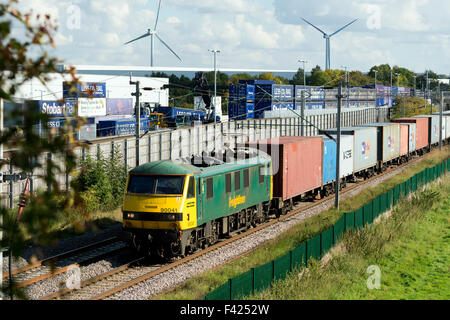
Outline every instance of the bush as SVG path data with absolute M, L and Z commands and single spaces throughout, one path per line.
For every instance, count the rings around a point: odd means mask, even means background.
M 123 164 L 120 160 L 121 156 L 120 151 L 116 150 L 113 157 L 106 159 L 101 152 L 96 160 L 89 155 L 80 164 L 81 168 L 80 172 L 73 182 L 74 188 L 81 194 L 77 205 L 81 208 L 83 212 L 88 213 L 99 211 L 113 210 L 120 206 L 122 202 L 124 189 L 126 184 L 127 174 L 124 169 Z

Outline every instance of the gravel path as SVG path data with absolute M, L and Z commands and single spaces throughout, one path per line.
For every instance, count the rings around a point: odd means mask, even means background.
M 39 260 L 58 254 L 66 252 L 86 245 L 110 238 L 117 235 L 121 232 L 121 224 L 117 223 L 109 227 L 96 232 L 90 231 L 77 236 L 59 240 L 57 246 L 31 247 L 27 248 L 22 256 L 17 259 L 13 259 L 12 268 L 14 269 L 26 266 L 33 255 L 37 256 Z M 8 257 L 3 257 L 3 273 L 8 273 Z
M 221 265 L 239 256 L 252 250 L 268 241 L 273 239 L 293 226 L 308 218 L 321 213 L 334 205 L 334 199 L 331 199 L 319 205 L 282 221 L 280 221 L 266 228 L 248 236 L 200 257 L 187 263 L 170 270 L 130 288 L 116 294 L 108 298 L 110 300 L 144 300 L 175 287 L 189 279 L 213 268 Z M 384 181 L 401 172 L 412 165 L 416 165 L 419 162 L 414 162 L 402 168 L 396 169 L 348 192 L 342 195 L 341 199 L 351 198 L 365 189 L 376 185 Z

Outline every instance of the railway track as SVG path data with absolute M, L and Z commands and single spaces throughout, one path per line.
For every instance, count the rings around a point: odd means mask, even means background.
M 104 257 L 118 253 L 126 249 L 126 245 L 116 237 L 113 237 L 100 241 L 72 250 L 50 257 L 24 267 L 15 269 L 12 271 L 13 279 L 16 284 L 17 288 L 23 288 L 66 272 L 70 269 L 96 261 Z M 8 285 L 9 279 L 9 272 L 2 276 L 6 285 Z
M 324 198 L 310 203 L 302 202 L 297 203 L 295 208 L 286 214 L 278 218 L 274 218 L 263 224 L 236 235 L 231 238 L 223 240 L 205 249 L 196 252 L 182 259 L 163 265 L 153 265 L 149 266 L 139 265 L 145 258 L 140 258 L 129 262 L 106 273 L 86 281 L 81 284 L 79 290 L 73 290 L 67 289 L 42 298 L 42 300 L 59 299 L 85 299 L 96 300 L 105 299 L 165 272 L 194 260 L 206 254 L 266 228 L 278 222 L 289 218 L 293 216 L 320 205 L 334 198 L 334 194 Z M 366 180 L 349 185 L 341 191 L 342 195 L 382 177 L 394 171 L 398 171 L 407 166 L 411 166 L 423 158 L 417 157 L 408 162 L 401 165 L 389 168 L 381 174 L 372 177 Z M 238 259 L 240 255 L 230 261 Z M 224 263 L 229 263 L 229 260 Z

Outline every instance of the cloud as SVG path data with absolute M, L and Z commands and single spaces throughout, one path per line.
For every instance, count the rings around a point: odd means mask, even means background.
M 324 39 L 319 32 L 302 21 L 299 17 L 304 17 L 330 34 L 355 18 L 360 19 L 347 29 L 333 37 L 331 41 L 331 67 L 347 66 L 367 72 L 373 64 L 386 63 L 396 64 L 420 71 L 431 68 L 443 74 L 450 68 L 448 11 L 450 13 L 450 0 L 325 0 L 319 1 L 293 0 L 163 0 L 158 25 L 158 34 L 183 58 L 181 63 L 159 41 L 155 41 L 155 64 L 161 66 L 203 67 L 212 65 L 209 49 L 215 48 L 221 50 L 218 63 L 224 67 L 295 69 L 299 67 L 297 60 L 308 59 L 308 68 L 324 64 Z M 150 65 L 150 39 L 146 38 L 125 46 L 125 42 L 143 34 L 154 27 L 159 0 L 111 0 L 107 2 L 88 0 L 61 1 L 57 0 L 21 0 L 19 6 L 24 9 L 39 8 L 39 12 L 52 12 L 60 26 L 55 37 L 57 48 L 54 52 L 58 57 L 75 64 L 142 65 Z M 73 3 L 80 8 L 81 24 L 79 29 L 67 27 L 68 12 L 67 7 Z

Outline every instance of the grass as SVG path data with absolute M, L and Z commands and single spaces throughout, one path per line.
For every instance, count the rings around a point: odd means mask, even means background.
M 301 278 L 297 272 L 291 273 L 285 280 L 276 282 L 272 288 L 247 298 L 268 300 L 341 299 L 385 300 L 414 299 L 450 299 L 450 293 L 450 223 L 450 177 L 448 174 L 440 184 L 412 196 L 410 200 L 402 200 L 394 210 L 389 218 L 383 217 L 379 223 L 345 235 L 327 264 L 314 263 Z M 380 288 L 371 290 L 367 286 L 367 280 L 370 275 L 366 269 L 375 264 L 381 271 Z
M 354 211 L 374 199 L 379 195 L 391 189 L 396 185 L 405 181 L 412 176 L 426 168 L 431 167 L 450 157 L 450 150 L 447 146 L 442 152 L 433 152 L 424 156 L 420 162 L 404 170 L 395 176 L 374 187 L 365 189 L 356 196 L 342 201 L 340 205 L 342 211 L 338 212 L 333 209 L 327 210 L 322 213 L 296 225 L 279 236 L 235 261 L 206 272 L 198 276 L 192 278 L 170 292 L 156 296 L 155 299 L 173 300 L 186 299 L 184 300 L 200 299 L 208 293 L 220 286 L 229 279 L 241 274 L 252 268 L 262 265 L 283 255 L 298 246 L 306 240 L 325 230 L 335 223 L 341 216 L 345 212 L 349 212 Z

